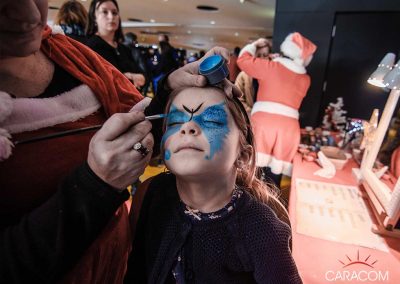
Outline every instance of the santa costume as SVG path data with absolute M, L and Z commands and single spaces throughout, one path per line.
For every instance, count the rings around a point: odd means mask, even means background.
M 258 167 L 267 167 L 274 175 L 286 175 L 291 176 L 293 158 L 297 150 L 300 140 L 300 128 L 298 120 L 299 116 L 298 110 L 310 86 L 310 77 L 306 72 L 305 66 L 309 64 L 316 49 L 313 43 L 296 31 L 288 35 L 280 47 L 284 57 L 279 57 L 272 60 L 255 57 L 257 46 L 253 43 L 246 45 L 239 55 L 238 64 L 241 69 L 249 75 L 258 80 L 259 85 L 257 100 L 252 109 L 251 120 L 255 137 L 256 151 L 256 163 Z

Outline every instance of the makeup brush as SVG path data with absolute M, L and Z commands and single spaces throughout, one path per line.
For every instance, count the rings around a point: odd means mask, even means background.
M 97 125 L 78 129 L 74 129 L 61 132 L 42 136 L 35 137 L 23 140 L 18 141 L 14 141 L 14 145 L 26 144 L 43 140 L 55 138 L 62 137 L 67 135 L 76 134 L 88 131 L 97 130 L 99 129 L 104 125 L 100 124 L 102 125 Z M 152 120 L 161 119 L 167 117 L 167 114 L 155 114 L 157 115 L 153 115 L 147 116 L 144 118 L 147 120 Z

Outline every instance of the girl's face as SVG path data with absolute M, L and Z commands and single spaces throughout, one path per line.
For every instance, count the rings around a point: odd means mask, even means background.
M 167 119 L 167 127 L 162 140 L 162 144 L 164 151 L 164 160 L 169 170 L 178 176 L 193 177 L 204 177 L 229 173 L 235 168 L 234 164 L 239 154 L 239 131 L 225 103 L 225 95 L 219 90 L 215 88 L 189 88 L 183 90 L 173 99 Z
M 112 32 L 114 32 L 118 29 L 119 25 L 119 12 L 117 8 L 113 2 L 109 1 L 100 4 L 97 8 L 95 13 L 97 26 L 98 28 L 98 32 L 101 34 Z

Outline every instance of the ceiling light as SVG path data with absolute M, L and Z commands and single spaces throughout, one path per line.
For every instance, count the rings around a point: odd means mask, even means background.
M 187 33 L 190 34 L 193 32 L 190 30 L 188 30 Z
M 155 23 L 156 22 L 155 19 L 150 19 L 151 24 L 152 23 Z
M 240 2 L 242 5 L 245 1 L 246 0 L 240 0 Z
M 211 26 L 212 25 L 215 25 L 216 22 L 214 21 L 210 21 Z
M 240 35 L 238 34 L 240 33 L 236 32 L 233 34 L 237 37 Z

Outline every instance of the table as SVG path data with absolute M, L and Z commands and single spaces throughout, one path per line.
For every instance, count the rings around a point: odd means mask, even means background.
M 293 164 L 293 170 L 289 203 L 289 213 L 292 226 L 293 236 L 293 255 L 300 274 L 305 284 L 314 283 L 394 283 L 400 283 L 400 239 L 390 238 L 384 238 L 390 251 L 388 252 L 331 241 L 329 241 L 300 234 L 296 232 L 296 179 L 300 178 L 324 182 L 328 182 L 345 185 L 358 186 L 356 180 L 352 175 L 352 168 L 359 166 L 351 159 L 342 170 L 338 170 L 334 178 L 328 179 L 313 175 L 320 167 L 314 162 L 302 161 L 301 154 L 296 154 Z M 361 263 L 355 263 L 345 267 L 343 265 L 350 264 L 350 260 L 357 260 L 357 258 L 371 265 L 371 267 Z

